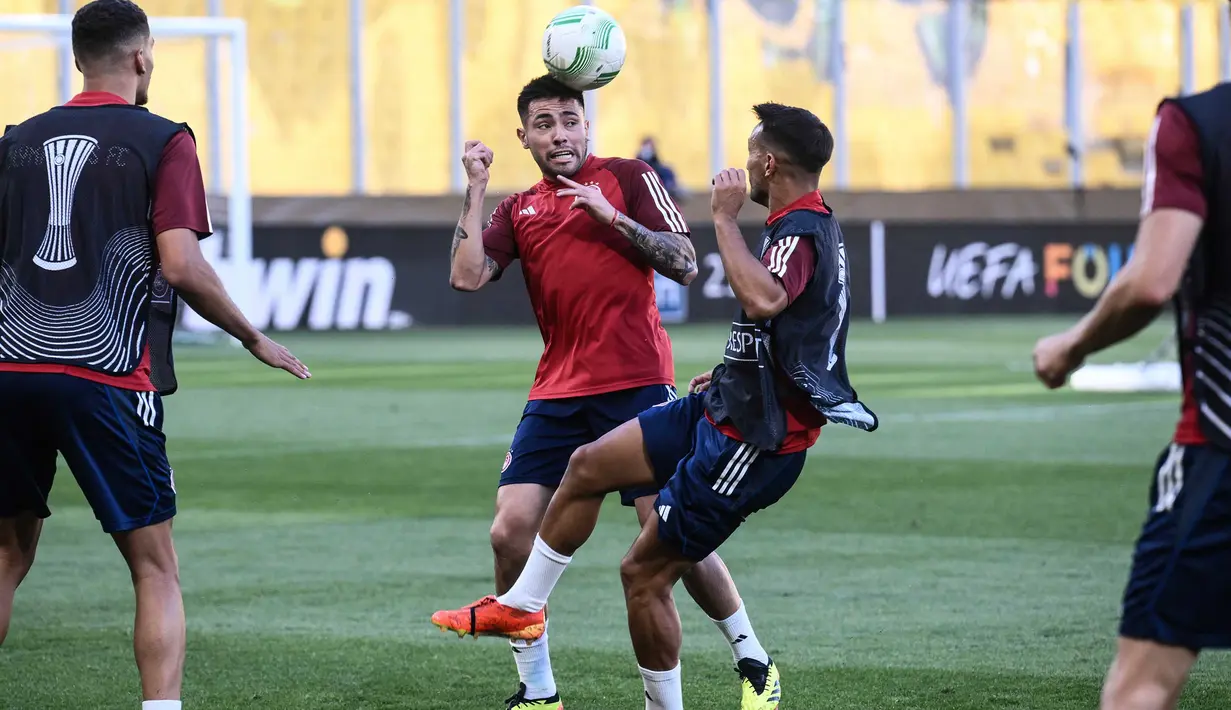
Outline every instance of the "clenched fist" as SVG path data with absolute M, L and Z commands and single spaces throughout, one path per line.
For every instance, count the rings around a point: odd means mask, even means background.
M 494 158 L 493 151 L 481 142 L 472 140 L 465 143 L 462 161 L 468 178 L 471 183 L 477 183 L 486 184 L 489 179 L 489 170 Z
M 729 168 L 718 173 L 713 182 L 713 189 L 711 203 L 712 214 L 716 217 L 736 218 L 745 201 L 747 194 L 746 172 L 742 169 Z

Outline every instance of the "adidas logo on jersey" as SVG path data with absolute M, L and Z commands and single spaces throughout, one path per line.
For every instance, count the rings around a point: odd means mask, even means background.
M 533 206 L 528 206 L 528 207 L 521 209 L 519 215 L 535 215 L 536 212 Z

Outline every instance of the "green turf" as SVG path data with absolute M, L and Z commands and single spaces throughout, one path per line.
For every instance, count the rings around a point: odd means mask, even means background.
M 1136 530 L 1144 514 L 1152 461 L 1169 436 L 1177 408 L 1175 396 L 1050 394 L 1034 383 L 1029 370 L 1033 340 L 1061 323 L 1045 319 L 855 323 L 849 353 L 854 381 L 884 423 L 876 434 L 828 427 L 795 490 L 773 510 L 754 516 L 723 550 L 761 637 L 782 667 L 786 710 L 898 708 L 1092 708 L 1113 647 L 1119 599 Z M 190 632 L 185 695 L 188 708 L 498 708 L 515 686 L 515 668 L 505 643 L 441 636 L 426 620 L 434 609 L 468 602 L 492 588 L 487 532 L 500 465 L 542 345 L 532 329 L 293 337 L 285 339 L 313 369 L 314 380 L 298 384 L 226 346 L 179 349 L 182 392 L 167 400 L 167 428 L 182 510 L 176 528 Z M 0 653 L 0 708 L 136 708 L 139 689 L 130 653 L 131 589 L 122 564 L 66 475 L 58 485 L 37 566 L 19 593 L 12 633 Z M 617 566 L 636 532 L 627 512 L 609 503 L 598 532 L 572 565 L 553 599 L 552 650 L 567 707 L 598 710 L 642 707 L 640 684 L 628 640 Z M 736 708 L 738 690 L 725 643 L 680 588 L 686 700 L 690 708 Z M 1214 710 L 1231 706 L 1231 662 L 1213 654 L 1200 662 L 1182 706 Z M 672 330 L 681 382 L 711 365 L 724 343 L 722 328 L 690 327 Z M 1136 359 L 1163 339 L 1156 328 L 1104 359 Z

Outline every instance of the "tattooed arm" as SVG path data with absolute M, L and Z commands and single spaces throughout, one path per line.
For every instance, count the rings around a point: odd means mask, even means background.
M 575 198 L 570 209 L 583 209 L 598 223 L 611 226 L 628 239 L 643 254 L 654 270 L 680 284 L 687 285 L 695 278 L 697 271 L 695 250 L 687 234 L 681 233 L 685 229 L 682 217 L 675 219 L 679 212 L 671 212 L 673 221 L 666 223 L 667 229 L 658 231 L 647 228 L 633 218 L 616 210 L 597 186 L 580 184 L 562 175 L 558 180 L 568 187 L 557 191 L 558 196 Z M 662 202 L 658 202 L 658 209 L 664 210 L 663 215 L 667 214 Z
M 461 216 L 455 228 L 450 255 L 450 284 L 455 290 L 476 291 L 498 274 L 499 268 L 495 260 L 486 254 L 484 246 L 482 222 L 483 203 L 488 182 L 488 168 L 492 160 L 492 152 L 480 142 L 474 141 L 467 143 L 463 161 L 469 179 L 463 203 Z
M 623 235 L 644 255 L 655 271 L 682 285 L 687 285 L 697 276 L 697 264 L 695 248 L 687 235 L 668 231 L 656 232 L 648 229 L 622 213 L 617 213 L 614 228 Z

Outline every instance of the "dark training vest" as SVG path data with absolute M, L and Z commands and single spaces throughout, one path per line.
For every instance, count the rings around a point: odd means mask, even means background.
M 1191 384 L 1198 408 L 1201 431 L 1211 443 L 1225 450 L 1231 450 L 1231 83 L 1223 83 L 1205 92 L 1164 102 L 1174 103 L 1192 122 L 1199 138 L 1208 213 L 1176 299 L 1176 314 L 1179 351 L 1186 387 Z
M 0 362 L 77 366 L 115 377 L 132 374 L 149 346 L 152 383 L 162 395 L 176 390 L 171 344 L 178 299 L 158 270 L 151 217 L 154 180 L 164 149 L 176 134 L 190 129 L 132 105 L 86 106 L 60 106 L 7 129 L 0 141 Z
M 872 432 L 878 425 L 877 416 L 860 402 L 848 379 L 844 352 L 849 323 L 850 297 L 843 236 L 834 216 L 809 210 L 794 210 L 765 229 L 761 239 L 760 259 L 776 241 L 794 236 L 812 240 L 819 260 L 806 289 L 784 310 L 769 321 L 755 322 L 741 309 L 733 323 L 722 365 L 716 366 L 707 396 L 707 410 L 715 423 L 734 425 L 746 442 L 770 452 L 781 447 L 786 431 L 785 397 L 803 395 L 811 405 L 828 420 Z M 796 387 L 799 393 L 782 393 L 784 387 Z

